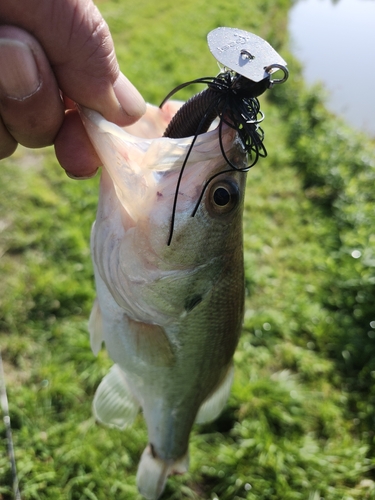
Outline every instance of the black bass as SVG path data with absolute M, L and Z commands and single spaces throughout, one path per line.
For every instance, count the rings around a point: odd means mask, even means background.
M 122 129 L 107 121 L 96 112 L 84 109 L 81 113 L 87 132 L 103 163 L 97 218 L 92 230 L 91 247 L 95 273 L 97 296 L 90 318 L 89 325 L 92 349 L 96 355 L 104 342 L 114 365 L 98 387 L 94 400 L 94 412 L 97 419 L 105 424 L 124 428 L 132 424 L 141 407 L 147 424 L 149 442 L 141 457 L 137 475 L 137 484 L 141 494 L 149 500 L 157 499 L 162 494 L 168 475 L 187 471 L 189 436 L 194 422 L 203 423 L 217 418 L 227 401 L 233 377 L 233 356 L 239 337 L 243 317 L 244 287 L 242 232 L 243 203 L 246 175 L 242 170 L 246 168 L 247 154 L 235 130 L 225 125 L 220 132 L 226 157 L 240 170 L 229 170 L 220 146 L 218 129 L 197 136 L 179 185 L 174 217 L 173 239 L 168 243 L 175 192 L 182 164 L 190 148 L 192 138 L 173 139 L 160 136 L 179 105 L 168 102 L 161 110 L 150 105 L 145 116 L 135 125 Z

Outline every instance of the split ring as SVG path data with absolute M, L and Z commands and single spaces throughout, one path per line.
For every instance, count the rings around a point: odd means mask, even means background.
M 275 84 L 279 84 L 283 83 L 287 80 L 289 76 L 289 72 L 287 68 L 284 66 L 280 64 L 273 64 L 264 68 L 267 73 L 272 73 L 270 72 L 274 69 L 279 70 L 279 69 L 283 71 L 284 75 L 281 79 L 270 80 L 270 86 L 274 85 Z

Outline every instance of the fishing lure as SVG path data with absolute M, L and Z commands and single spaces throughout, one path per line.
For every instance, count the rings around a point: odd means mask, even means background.
M 169 98 L 186 86 L 198 83 L 207 84 L 207 88 L 191 98 L 181 107 L 169 124 L 164 133 L 164 137 L 179 138 L 193 136 L 193 140 L 182 165 L 175 193 L 168 246 L 172 240 L 176 208 L 180 184 L 189 156 L 198 136 L 206 132 L 217 117 L 219 121 L 219 143 L 222 154 L 229 167 L 227 171 L 217 173 L 206 181 L 192 215 L 194 217 L 207 187 L 216 176 L 232 170 L 239 170 L 226 154 L 223 146 L 222 131 L 224 124 L 236 130 L 248 155 L 249 164 L 240 170 L 246 172 L 257 163 L 260 157 L 267 157 L 267 151 L 263 143 L 264 133 L 260 125 L 264 118 L 258 97 L 275 84 L 284 83 L 289 77 L 285 62 L 273 48 L 264 40 L 256 35 L 235 28 L 217 28 L 208 34 L 208 45 L 213 55 L 223 67 L 221 72 L 215 77 L 199 78 L 179 85 L 168 94 L 160 105 L 161 108 Z M 283 71 L 283 79 L 271 79 L 272 74 L 279 70 Z

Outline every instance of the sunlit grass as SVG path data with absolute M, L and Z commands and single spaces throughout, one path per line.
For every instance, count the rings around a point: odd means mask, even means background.
M 246 283 L 246 310 L 242 337 L 235 357 L 236 375 L 228 406 L 216 423 L 195 427 L 191 439 L 191 468 L 186 476 L 170 478 L 163 499 L 278 500 L 342 500 L 375 498 L 373 467 L 374 392 L 373 315 L 374 280 L 373 192 L 374 164 L 373 144 L 342 126 L 326 112 L 317 91 L 306 91 L 294 64 L 289 82 L 269 92 L 269 99 L 262 99 L 268 158 L 259 162 L 248 174 L 244 228 Z M 90 229 L 96 211 L 98 179 L 81 182 L 72 181 L 59 169 L 51 149 L 32 152 L 21 148 L 11 159 L 1 162 L 0 207 L 0 270 L 0 338 L 5 370 L 22 499 L 140 500 L 135 483 L 136 466 L 148 438 L 141 414 L 132 428 L 123 432 L 96 425 L 90 411 L 94 391 L 111 364 L 104 351 L 95 359 L 89 347 L 87 320 L 95 293 L 88 245 Z M 216 74 L 217 66 L 206 46 L 205 35 L 220 24 L 248 29 L 268 39 L 285 55 L 287 2 L 219 2 L 208 4 L 199 0 L 182 3 L 140 1 L 133 4 L 104 0 L 98 3 L 112 29 L 121 66 L 150 102 L 157 104 L 174 86 L 192 78 Z M 4 425 L 0 424 L 0 499 L 12 499 L 10 468 L 6 454 Z M 193 90 L 187 90 L 179 97 L 186 98 Z M 353 258 L 352 251 L 360 251 L 360 257 Z

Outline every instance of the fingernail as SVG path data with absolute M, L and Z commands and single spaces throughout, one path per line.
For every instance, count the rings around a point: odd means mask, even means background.
M 18 100 L 23 100 L 29 97 L 37 91 L 40 85 L 39 74 L 35 59 L 31 50 L 28 45 L 16 40 L 0 39 L 0 88 L 6 97 Z
M 135 117 L 139 117 L 143 115 L 146 111 L 146 104 L 142 96 L 130 81 L 121 73 L 117 80 L 114 84 L 114 90 L 115 94 L 125 113 L 129 116 Z
M 94 177 L 97 173 L 99 169 L 97 169 L 92 173 L 88 175 L 84 176 L 77 176 L 65 170 L 66 175 L 71 179 L 76 180 L 88 180 Z

